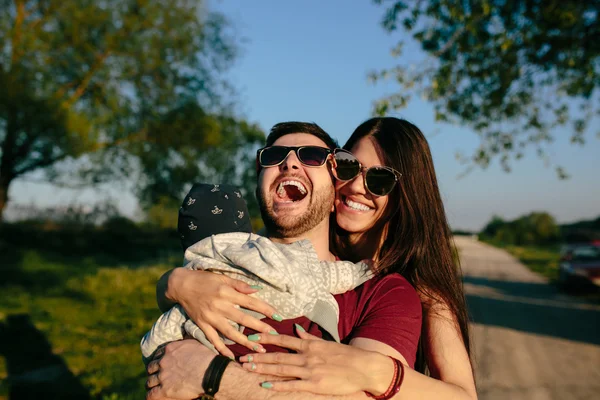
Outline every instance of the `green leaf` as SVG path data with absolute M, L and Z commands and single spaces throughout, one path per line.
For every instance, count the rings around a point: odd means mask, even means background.
M 501 3 L 485 0 L 467 3 L 432 0 L 409 2 L 391 0 L 384 3 L 384 28 L 394 33 L 401 40 L 409 35 L 425 52 L 426 58 L 414 65 L 399 57 L 398 65 L 384 71 L 396 71 L 397 94 L 387 95 L 385 106 L 376 102 L 376 112 L 383 113 L 406 106 L 405 100 L 415 94 L 433 104 L 437 121 L 452 120 L 474 129 L 483 138 L 482 147 L 485 157 L 476 153 L 472 158 L 474 164 L 486 168 L 491 158 L 498 158 L 506 170 L 510 169 L 511 159 L 503 158 L 504 154 L 521 151 L 523 147 L 544 145 L 552 140 L 549 130 L 572 123 L 576 133 L 572 138 L 573 143 L 584 143 L 592 118 L 600 114 L 600 103 L 597 95 L 600 78 L 598 63 L 600 52 L 596 38 L 600 37 L 600 23 L 597 2 L 571 0 L 546 2 L 540 1 Z M 498 142 L 491 133 L 499 131 L 512 137 L 510 141 Z M 568 104 L 581 109 L 581 113 L 571 113 Z M 542 155 L 544 161 L 550 161 L 549 152 Z

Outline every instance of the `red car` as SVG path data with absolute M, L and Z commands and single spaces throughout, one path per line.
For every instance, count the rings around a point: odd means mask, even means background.
M 559 270 L 558 282 L 562 287 L 571 288 L 577 286 L 593 284 L 600 287 L 600 241 L 595 241 L 583 244 L 569 245 L 563 248 Z

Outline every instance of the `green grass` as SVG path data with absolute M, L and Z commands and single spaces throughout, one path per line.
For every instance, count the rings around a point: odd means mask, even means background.
M 91 399 L 144 399 L 145 372 L 141 359 L 139 341 L 159 315 L 155 299 L 155 283 L 159 276 L 168 269 L 180 264 L 181 260 L 174 256 L 160 263 L 134 263 L 120 264 L 113 259 L 102 262 L 100 257 L 71 256 L 32 249 L 15 250 L 0 242 L 0 343 L 0 383 L 0 399 L 8 399 L 10 387 L 5 378 L 33 370 L 62 361 L 72 378 L 56 390 L 64 391 L 65 396 L 57 395 L 51 398 L 65 398 L 78 384 Z
M 557 280 L 560 255 L 558 247 L 554 246 L 545 247 L 527 246 L 520 246 L 502 243 L 495 241 L 484 241 L 496 247 L 502 248 L 518 259 L 531 270 L 544 276 L 553 281 Z

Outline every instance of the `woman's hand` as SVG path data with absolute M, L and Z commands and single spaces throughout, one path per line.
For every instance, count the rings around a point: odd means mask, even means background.
M 238 309 L 241 307 L 256 311 L 277 320 L 280 318 L 274 308 L 261 300 L 247 295 L 258 292 L 259 288 L 255 288 L 241 281 L 219 274 L 196 270 L 188 270 L 184 268 L 176 268 L 169 277 L 168 289 L 170 298 L 180 304 L 191 318 L 202 330 L 207 338 L 219 353 L 228 357 L 233 357 L 233 353 L 227 348 L 219 336 L 218 332 L 233 341 L 255 351 L 264 351 L 261 345 L 256 349 L 256 343 L 249 341 L 247 337 L 232 326 L 230 320 L 259 332 L 267 333 L 274 328 Z
M 284 335 L 261 335 L 259 343 L 276 345 L 296 351 L 298 354 L 286 353 L 274 353 L 250 354 L 239 359 L 244 363 L 243 368 L 250 371 L 287 378 L 298 378 L 293 380 L 263 383 L 263 387 L 269 388 L 276 391 L 304 391 L 318 394 L 337 395 L 345 395 L 365 391 L 378 395 L 384 392 L 393 378 L 394 366 L 393 361 L 388 357 L 376 352 L 367 351 L 351 346 L 322 340 L 297 328 L 297 332 L 300 338 Z

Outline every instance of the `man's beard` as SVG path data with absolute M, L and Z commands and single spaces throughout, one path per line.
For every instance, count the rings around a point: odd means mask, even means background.
M 257 198 L 264 224 L 270 236 L 278 238 L 295 238 L 309 231 L 315 227 L 330 215 L 335 196 L 335 192 L 333 186 L 311 192 L 311 197 L 305 213 L 298 216 L 275 216 L 273 210 L 273 206 L 272 202 L 269 204 L 264 197 L 266 194 L 259 190 L 257 194 Z M 270 195 L 270 191 L 266 195 Z

